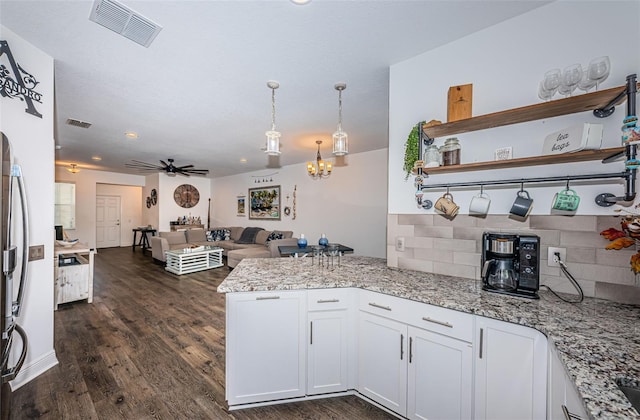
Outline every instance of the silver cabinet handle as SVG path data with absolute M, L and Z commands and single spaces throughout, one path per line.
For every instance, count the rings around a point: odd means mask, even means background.
M 385 310 L 392 311 L 392 308 L 388 306 L 384 306 L 373 302 L 369 302 L 369 305 L 377 308 Z
M 413 339 L 411 336 L 409 339 L 409 363 L 412 363 L 412 349 Z
M 427 317 L 422 317 L 422 320 L 440 325 L 450 328 L 453 328 L 453 325 L 447 322 L 437 320 Z
M 582 420 L 582 418 L 581 417 L 570 412 L 569 411 L 567 407 L 563 404 L 564 405 L 561 405 L 565 420 Z
M 403 360 L 404 350 L 403 344 L 404 338 L 403 334 L 401 334 L 400 337 L 400 360 Z
M 313 345 L 313 321 L 311 321 L 310 324 L 310 345 Z
M 280 296 L 274 295 L 276 296 L 260 296 L 256 297 L 256 300 L 273 300 L 280 299 Z
M 341 300 L 337 299 L 321 299 L 316 301 L 320 304 L 327 303 L 337 303 Z
M 483 328 L 480 328 L 479 348 L 479 358 L 482 359 L 483 355 Z

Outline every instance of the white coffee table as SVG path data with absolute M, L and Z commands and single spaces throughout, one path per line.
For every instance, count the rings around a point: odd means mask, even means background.
M 188 249 L 170 250 L 165 252 L 166 258 L 166 265 L 165 269 L 170 272 L 179 275 L 216 268 L 223 266 L 222 257 L 223 248 L 211 246 L 206 246 L 202 249 L 198 249 L 194 250 Z

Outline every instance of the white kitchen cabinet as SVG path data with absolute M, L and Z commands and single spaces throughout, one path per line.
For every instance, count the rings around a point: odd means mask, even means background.
M 547 364 L 547 341 L 543 334 L 533 329 L 518 325 L 482 317 L 476 317 L 475 391 L 475 419 L 510 420 L 542 419 L 546 418 Z
M 471 419 L 472 407 L 472 347 L 471 343 L 455 339 L 432 332 L 409 326 L 408 330 L 409 342 L 408 375 L 407 417 L 411 419 Z
M 91 303 L 93 299 L 93 266 L 95 252 L 83 244 L 75 244 L 74 246 L 66 248 L 56 246 L 54 249 L 54 308 L 57 310 L 59 304 L 87 299 L 87 303 Z
M 365 312 L 360 312 L 359 327 L 358 372 L 358 390 L 361 394 L 401 415 L 406 417 L 407 375 L 407 328 L 406 324 Z
M 271 292 L 253 292 L 231 293 L 226 295 L 227 310 L 226 363 L 226 395 L 229 406 L 305 396 L 306 387 L 306 291 L 273 291 Z
M 307 395 L 312 395 L 345 391 L 349 388 L 349 369 L 353 359 L 352 354 L 353 346 L 350 342 L 351 319 L 353 310 L 351 300 L 353 289 L 323 289 L 323 290 L 308 290 L 308 316 L 307 379 Z
M 550 345 L 548 353 L 549 361 L 548 397 L 547 418 L 550 420 L 563 420 L 566 418 L 563 410 L 563 406 L 573 415 L 583 419 L 588 418 L 581 399 L 578 394 L 571 379 L 567 373 L 558 356 L 557 351 L 553 345 Z
M 473 319 L 471 315 L 371 292 L 361 292 L 360 306 L 359 379 L 358 391 L 364 395 L 403 416 L 413 419 L 469 419 L 472 413 L 473 357 L 472 345 Z

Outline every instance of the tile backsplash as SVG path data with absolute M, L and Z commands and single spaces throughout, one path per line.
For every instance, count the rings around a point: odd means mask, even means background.
M 567 248 L 566 261 L 569 271 L 580 284 L 586 296 L 601 298 L 623 303 L 640 304 L 640 275 L 634 275 L 629 264 L 631 256 L 637 252 L 635 247 L 619 250 L 604 250 L 609 241 L 599 235 L 600 231 L 613 227 L 620 229 L 620 218 L 609 216 L 531 216 L 524 222 L 514 220 L 505 215 L 489 215 L 483 218 L 460 214 L 452 220 L 433 214 L 418 215 L 400 214 L 389 214 L 387 226 L 387 266 L 442 274 L 480 280 L 481 262 L 481 238 L 483 232 L 488 231 L 534 234 L 539 236 L 541 241 L 540 260 L 540 282 L 556 291 L 577 294 L 575 289 L 557 267 L 549 267 L 547 263 L 547 250 L 549 246 Z M 396 249 L 397 238 L 404 238 L 404 252 Z

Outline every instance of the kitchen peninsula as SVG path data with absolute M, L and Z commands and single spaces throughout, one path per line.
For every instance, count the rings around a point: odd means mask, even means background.
M 229 352 L 230 341 L 239 331 L 234 331 L 234 299 L 260 292 L 269 292 L 256 299 L 277 299 L 276 293 L 289 293 L 293 291 L 320 292 L 340 289 L 403 300 L 409 306 L 419 303 L 436 310 L 449 309 L 455 320 L 457 316 L 473 318 L 475 331 L 473 337 L 462 328 L 459 339 L 473 349 L 474 365 L 478 364 L 478 356 L 482 359 L 482 335 L 478 336 L 478 326 L 496 320 L 536 329 L 547 337 L 549 348 L 553 348 L 579 397 L 581 408 L 590 418 L 640 418 L 625 396 L 616 386 L 616 380 L 626 380 L 628 384 L 635 385 L 640 377 L 640 324 L 640 307 L 589 298 L 580 304 L 566 304 L 543 290 L 539 301 L 493 294 L 481 291 L 479 281 L 387 267 L 384 259 L 366 257 L 348 256 L 342 258 L 341 265 L 332 270 L 313 265 L 310 258 L 244 259 L 218 287 L 218 292 L 227 294 L 227 360 L 234 357 Z M 355 318 L 363 318 L 363 300 L 356 297 L 350 301 Z M 308 342 L 307 318 L 300 323 L 304 343 Z M 368 304 L 380 307 L 382 313 L 391 309 L 379 300 Z M 409 347 L 401 347 L 401 358 L 411 358 Z M 451 324 L 439 322 L 435 327 L 452 330 Z M 387 406 L 391 410 L 406 416 L 406 412 Z M 547 381 L 546 362 L 545 358 L 543 377 Z M 267 381 L 271 378 L 251 378 L 257 381 Z M 231 408 L 241 408 L 242 403 L 235 405 L 230 402 Z M 314 303 L 308 299 L 310 315 Z M 306 314 L 307 300 L 301 299 Z M 227 389 L 231 378 L 227 370 Z M 354 320 L 350 327 L 358 325 Z

